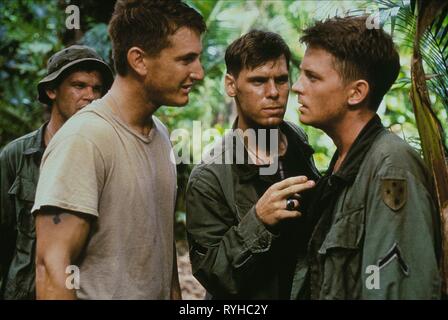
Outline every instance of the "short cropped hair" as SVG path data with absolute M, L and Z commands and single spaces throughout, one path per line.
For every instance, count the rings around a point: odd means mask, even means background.
M 319 48 L 323 49 L 333 55 L 335 59 L 335 66 L 341 77 L 345 83 L 352 81 L 361 79 L 366 80 L 369 84 L 370 90 L 367 99 L 368 106 L 374 111 L 377 110 L 382 99 L 395 81 L 399 73 L 400 68 L 399 55 L 391 37 L 383 29 L 367 28 L 366 22 L 367 16 L 358 17 L 332 18 L 322 22 L 318 22 L 313 26 L 304 30 L 304 35 L 299 39 L 309 47 Z
M 225 55 L 225 61 L 227 69 L 227 72 L 237 78 L 241 70 L 245 68 L 251 70 L 268 62 L 284 56 L 286 60 L 288 69 L 291 56 L 290 49 L 281 36 L 275 33 L 271 32 L 257 30 L 253 30 L 233 41 L 227 49 Z
M 201 35 L 206 29 L 206 25 L 202 16 L 195 10 L 179 0 L 118 0 L 115 5 L 114 11 L 109 24 L 109 34 L 111 39 L 114 64 L 117 73 L 121 75 L 126 75 L 128 70 L 127 54 L 130 48 L 134 46 L 139 47 L 151 56 L 156 56 L 164 49 L 170 46 L 168 37 L 174 34 L 180 27 L 187 27 L 196 31 Z

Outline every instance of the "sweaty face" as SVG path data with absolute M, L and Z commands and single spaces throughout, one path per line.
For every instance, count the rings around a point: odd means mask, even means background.
M 98 71 L 77 71 L 68 75 L 56 89 L 47 90 L 47 95 L 52 101 L 52 109 L 59 113 L 64 122 L 78 111 L 93 101 L 101 97 L 103 89 L 103 83 L 101 73 Z
M 285 57 L 281 56 L 279 59 L 273 60 L 251 70 L 245 68 L 241 71 L 236 79 L 229 74 L 226 83 L 226 88 L 228 95 L 234 97 L 237 103 L 239 119 L 238 127 L 244 130 L 248 128 L 253 128 L 258 127 L 269 128 L 277 126 L 282 122 L 286 109 L 289 91 L 289 76 L 288 69 Z
M 301 72 L 299 79 L 294 85 L 292 89 L 298 96 L 300 114 L 299 118 L 302 123 L 323 129 L 332 127 L 336 123 L 342 119 L 347 111 L 347 107 L 348 91 L 339 73 L 335 68 L 334 63 L 334 57 L 325 50 L 317 48 L 308 48 L 300 66 Z
M 146 57 L 149 73 L 145 81 L 145 85 L 150 99 L 155 105 L 179 106 L 183 106 L 187 104 L 189 100 L 189 94 L 195 82 L 203 79 L 204 73 L 200 60 L 200 56 L 202 49 L 200 34 L 194 30 L 186 27 L 182 27 L 169 37 L 170 46 L 164 49 L 155 57 Z

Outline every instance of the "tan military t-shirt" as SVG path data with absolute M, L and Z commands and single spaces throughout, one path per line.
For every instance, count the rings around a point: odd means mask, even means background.
M 79 263 L 80 273 L 80 289 L 76 291 L 79 299 L 169 299 L 173 265 L 173 225 L 176 191 L 176 166 L 170 159 L 171 146 L 167 128 L 153 115 L 154 124 L 148 136 L 143 136 L 126 125 L 111 110 L 112 101 L 109 94 L 85 108 L 70 119 L 55 135 L 44 154 L 33 213 L 45 206 L 54 206 L 95 216 L 86 248 Z

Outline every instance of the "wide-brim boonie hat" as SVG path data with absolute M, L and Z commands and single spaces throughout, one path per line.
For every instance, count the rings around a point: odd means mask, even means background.
M 113 81 L 113 72 L 107 63 L 97 54 L 95 50 L 87 46 L 79 45 L 73 45 L 60 51 L 51 56 L 47 64 L 47 75 L 37 84 L 38 94 L 38 99 L 41 103 L 48 104 L 51 102 L 45 91 L 47 85 L 57 79 L 64 71 L 77 64 L 89 61 L 98 65 L 98 69 L 103 77 L 103 86 L 107 92 L 110 88 Z

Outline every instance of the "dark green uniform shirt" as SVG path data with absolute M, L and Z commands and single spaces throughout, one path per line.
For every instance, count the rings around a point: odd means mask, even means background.
M 268 230 L 256 216 L 255 205 L 258 200 L 271 185 L 289 176 L 306 175 L 310 179 L 317 179 L 319 175 L 312 160 L 312 150 L 303 131 L 294 125 L 285 122 L 279 127 L 288 140 L 288 148 L 283 160 L 284 174 L 260 175 L 259 167 L 249 164 L 221 164 L 206 160 L 194 169 L 189 180 L 186 197 L 187 213 L 187 230 L 193 274 L 215 299 L 289 299 L 293 274 L 296 260 L 304 258 L 308 239 L 311 230 L 301 218 L 282 221 L 276 230 Z M 229 150 L 245 150 L 238 138 L 235 143 L 230 135 L 225 135 L 223 154 Z M 301 201 L 302 211 L 306 205 L 306 197 Z
M 43 133 L 46 123 L 37 130 L 17 139 L 6 146 L 0 154 L 0 297 L 4 299 L 35 299 L 35 222 L 30 210 L 33 206 L 41 159 L 44 151 Z
M 353 144 L 340 168 L 336 173 L 332 171 L 338 155 L 334 156 L 327 174 L 321 179 L 316 187 L 316 198 L 309 210 L 309 215 L 318 221 L 310 241 L 308 263 L 297 266 L 292 296 L 297 298 L 328 299 L 435 299 L 440 298 L 441 284 L 438 268 L 438 261 L 440 250 L 440 225 L 436 208 L 432 197 L 429 175 L 421 158 L 408 144 L 394 134 L 387 131 L 382 125 L 379 117 L 375 116 L 363 129 Z

